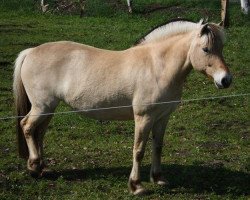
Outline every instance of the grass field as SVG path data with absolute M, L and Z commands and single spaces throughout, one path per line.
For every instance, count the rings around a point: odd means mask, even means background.
M 138 199 L 128 194 L 127 183 L 132 164 L 133 122 L 112 122 L 102 123 L 74 114 L 67 115 L 56 115 L 51 122 L 45 138 L 45 157 L 50 169 L 56 171 L 50 176 L 37 180 L 30 177 L 26 170 L 26 164 L 24 160 L 18 158 L 15 137 L 15 120 L 0 120 L 0 199 Z M 176 112 L 172 114 L 165 137 L 163 155 L 163 165 L 164 173 L 170 183 L 169 188 L 162 188 L 149 183 L 149 177 L 151 146 L 151 140 L 149 141 L 143 163 L 142 178 L 144 184 L 151 192 L 145 199 L 250 199 L 250 148 L 249 97 L 244 97 L 219 99 L 187 103 L 180 105 Z M 101 48 L 119 50 L 128 48 L 139 38 L 152 27 L 176 17 L 182 17 L 197 21 L 201 18 L 208 16 L 210 21 L 219 22 L 220 18 L 220 1 L 186 0 L 142 0 L 134 1 L 134 14 L 130 15 L 126 11 L 125 0 L 88 0 L 84 17 L 80 18 L 76 14 L 40 13 L 32 0 L 25 0 L 21 2 L 17 0 L 0 0 L 0 117 L 13 115 L 12 77 L 14 60 L 20 51 L 29 47 L 33 47 L 48 41 L 69 40 L 87 44 Z M 227 42 L 224 51 L 225 60 L 229 65 L 234 78 L 232 86 L 226 90 L 219 90 L 215 88 L 213 83 L 201 74 L 193 71 L 185 84 L 183 99 L 246 93 L 250 93 L 250 36 L 250 18 L 241 14 L 239 4 L 230 3 L 230 27 L 226 30 L 227 36 Z M 62 105 L 56 111 L 65 111 L 70 110 L 68 106 Z M 165 9 L 153 10 L 159 6 Z

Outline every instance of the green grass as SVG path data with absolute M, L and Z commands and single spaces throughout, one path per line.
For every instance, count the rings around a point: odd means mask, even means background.
M 129 195 L 127 187 L 127 182 L 132 164 L 133 122 L 112 122 L 105 124 L 74 114 L 67 115 L 56 115 L 50 124 L 45 139 L 45 157 L 51 169 L 56 172 L 42 179 L 37 180 L 30 177 L 26 171 L 26 163 L 17 157 L 17 152 L 15 138 L 15 122 L 11 120 L 0 120 L 0 199 L 138 199 Z M 143 163 L 142 178 L 144 185 L 152 192 L 144 199 L 248 199 L 250 188 L 250 151 L 249 97 L 235 98 L 204 101 L 183 104 L 172 114 L 164 140 L 165 146 L 163 152 L 163 169 L 170 183 L 169 187 L 164 189 L 149 183 L 149 177 L 151 146 L 150 139 Z M 49 13 L 41 14 L 32 0 L 19 1 L 15 0 L 11 1 L 3 0 L 0 3 L 0 116 L 8 116 L 13 114 L 12 79 L 13 70 L 12 65 L 18 53 L 25 48 L 36 46 L 44 42 L 62 40 L 70 40 L 102 48 L 118 50 L 128 48 L 150 28 L 172 18 L 181 17 L 198 20 L 202 17 L 210 16 L 210 21 L 219 22 L 219 1 L 150 0 L 134 1 L 134 15 L 126 14 L 126 0 L 114 1 L 104 1 L 98 0 L 88 1 L 85 16 L 81 19 L 77 14 L 67 15 Z M 250 18 L 240 13 L 239 4 L 230 4 L 230 27 L 226 30 L 227 36 L 227 42 L 224 51 L 225 59 L 229 66 L 234 77 L 233 86 L 226 90 L 217 90 L 213 83 L 197 72 L 192 72 L 185 85 L 183 99 L 244 93 L 250 93 L 249 83 L 250 47 Z M 157 4 L 169 8 L 151 12 L 151 11 Z M 71 109 L 62 104 L 57 111 L 64 111 Z M 119 2 L 117 7 L 114 2 Z

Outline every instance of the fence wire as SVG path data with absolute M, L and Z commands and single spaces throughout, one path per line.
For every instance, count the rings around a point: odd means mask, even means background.
M 246 93 L 242 94 L 236 94 L 220 96 L 214 96 L 198 98 L 188 99 L 178 100 L 159 102 L 152 103 L 136 104 L 127 105 L 108 107 L 93 108 L 78 110 L 65 111 L 59 112 L 55 112 L 43 113 L 36 115 L 28 115 L 31 116 L 41 116 L 58 115 L 74 113 L 88 112 L 95 111 L 109 110 L 116 109 L 127 108 L 139 106 L 144 106 L 159 105 L 177 103 L 185 103 L 201 101 L 208 100 L 220 99 L 229 98 L 241 97 L 248 96 L 250 95 L 250 93 Z M 1 120 L 16 119 L 25 117 L 25 115 L 21 116 L 1 116 L 0 119 Z

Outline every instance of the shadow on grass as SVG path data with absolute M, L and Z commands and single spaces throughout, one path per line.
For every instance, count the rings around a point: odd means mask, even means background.
M 230 194 L 234 196 L 245 195 L 250 195 L 250 175 L 247 173 L 234 171 L 221 167 L 211 167 L 195 165 L 180 165 L 174 164 L 172 165 L 164 165 L 162 169 L 166 172 L 165 175 L 169 182 L 170 183 L 169 188 L 172 191 L 166 190 L 163 192 L 169 193 L 173 193 L 174 190 L 176 194 L 179 191 L 183 193 L 183 189 L 188 191 L 188 193 L 198 193 L 211 192 L 220 195 L 226 194 Z M 82 181 L 90 179 L 95 179 L 97 180 L 104 176 L 112 176 L 119 179 L 120 178 L 124 180 L 124 176 L 129 176 L 131 168 L 129 167 L 118 167 L 116 168 L 99 168 L 85 169 L 65 170 L 54 172 L 48 172 L 44 174 L 44 178 L 51 180 L 56 180 L 60 177 L 68 181 Z M 142 179 L 145 180 L 147 179 L 150 166 L 144 166 L 142 173 Z M 182 190 L 178 190 L 179 187 Z

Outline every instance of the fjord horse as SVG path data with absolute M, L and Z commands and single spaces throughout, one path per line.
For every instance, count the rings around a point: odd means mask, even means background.
M 41 175 L 44 166 L 43 157 L 43 136 L 53 115 L 45 115 L 54 111 L 61 100 L 76 110 L 86 110 L 81 113 L 88 117 L 100 120 L 134 120 L 135 124 L 133 155 L 133 165 L 129 179 L 129 189 L 134 194 L 143 194 L 145 190 L 141 183 L 140 172 L 140 166 L 142 161 L 147 140 L 151 131 L 153 136 L 152 164 L 150 175 L 151 181 L 164 186 L 167 182 L 162 175 L 161 166 L 161 156 L 164 132 L 170 115 L 175 109 L 178 103 L 166 104 L 154 104 L 158 102 L 180 100 L 184 81 L 192 68 L 213 78 L 215 85 L 219 88 L 227 88 L 233 79 L 224 61 L 222 53 L 224 41 L 224 34 L 221 27 L 213 23 L 196 23 L 182 20 L 178 20 L 167 23 L 152 30 L 133 47 L 122 51 L 113 51 L 100 49 L 77 43 L 65 41 L 46 43 L 34 48 L 27 49 L 21 52 L 15 62 L 14 79 L 13 85 L 17 114 L 24 117 L 17 121 L 19 148 L 19 155 L 27 160 L 27 168 L 34 175 Z M 115 106 L 125 106 L 117 109 L 101 109 Z

